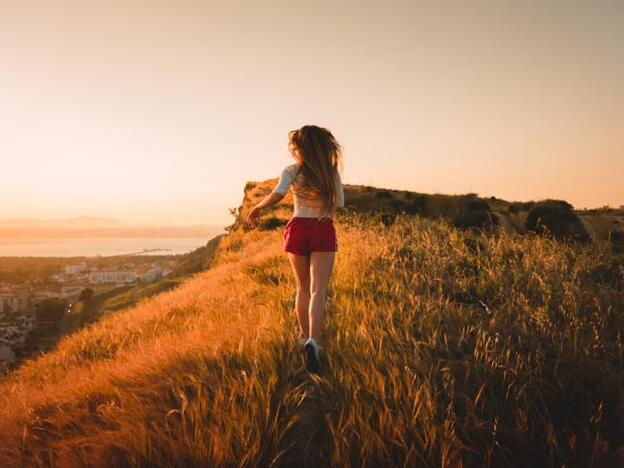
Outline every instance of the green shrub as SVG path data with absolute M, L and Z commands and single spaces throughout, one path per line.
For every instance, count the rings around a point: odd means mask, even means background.
M 415 195 L 410 197 L 410 201 L 406 208 L 406 213 L 410 214 L 414 214 L 425 215 L 427 212 L 427 197 L 424 195 Z
M 511 213 L 516 213 L 522 211 L 526 211 L 532 208 L 534 204 L 534 202 L 530 201 L 532 202 L 514 202 L 509 204 L 508 211 Z
M 544 234 L 549 234 L 558 239 L 565 239 L 581 241 L 588 241 L 589 237 L 577 215 L 574 213 L 572 205 L 565 201 L 561 200 L 546 200 L 534 203 L 529 211 L 525 226 L 526 230 Z
M 452 222 L 455 227 L 464 229 L 471 228 L 484 228 L 493 226 L 499 224 L 499 220 L 491 211 L 488 204 L 485 200 L 480 199 L 473 196 L 468 196 L 461 206 L 458 214 L 453 218 Z
M 375 197 L 380 198 L 384 198 L 388 199 L 389 198 L 393 198 L 391 193 L 389 191 L 385 190 L 381 190 L 375 193 Z
M 406 207 L 407 207 L 403 201 L 399 200 L 393 200 L 389 203 L 395 211 L 400 213 L 401 212 L 406 211 Z
M 355 225 L 363 222 L 370 226 L 381 224 L 386 227 L 388 227 L 395 223 L 396 219 L 398 215 L 384 212 L 376 211 L 372 211 L 366 214 L 362 213 L 360 216 L 355 216 L 349 220 L 345 220 L 346 224 Z
M 614 253 L 624 253 L 624 232 L 614 230 L 609 232 L 608 240 L 611 245 L 612 249 Z

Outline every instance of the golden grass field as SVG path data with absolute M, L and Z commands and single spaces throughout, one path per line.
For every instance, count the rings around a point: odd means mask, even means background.
M 573 244 L 533 235 L 522 236 L 457 230 L 446 221 L 403 215 L 387 226 L 375 218 L 347 212 L 336 219 L 339 249 L 331 282 L 323 340 L 327 359 L 323 376 L 310 376 L 295 348 L 297 329 L 292 300 L 294 282 L 282 245 L 282 227 L 266 231 L 234 229 L 219 244 L 213 266 L 174 289 L 140 301 L 137 306 L 114 313 L 63 339 L 53 351 L 30 361 L 0 381 L 0 466 L 305 466 L 465 466 L 616 466 L 624 461 L 624 263 L 604 244 Z

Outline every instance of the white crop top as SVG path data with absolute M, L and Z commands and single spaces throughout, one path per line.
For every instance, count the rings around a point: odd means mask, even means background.
M 297 184 L 292 184 L 298 167 L 295 163 L 286 167 L 281 174 L 278 183 L 272 192 L 284 195 L 290 186 L 293 194 L 294 210 L 293 217 L 319 218 L 324 216 L 332 217 L 331 213 L 324 212 L 324 204 L 323 200 L 319 198 L 317 194 L 294 186 Z M 344 207 L 344 191 L 339 172 L 336 170 L 336 188 L 337 192 L 336 207 Z

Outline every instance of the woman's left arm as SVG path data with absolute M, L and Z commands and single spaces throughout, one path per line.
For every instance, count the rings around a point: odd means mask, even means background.
M 250 212 L 247 218 L 247 223 L 254 228 L 258 222 L 261 209 L 272 206 L 276 204 L 284 198 L 292 180 L 294 175 L 293 171 L 295 166 L 287 166 L 282 172 L 279 178 L 277 186 L 273 190 L 273 191 L 263 198 Z

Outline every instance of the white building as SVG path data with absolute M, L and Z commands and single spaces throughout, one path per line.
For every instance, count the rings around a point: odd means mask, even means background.
M 134 282 L 136 278 L 135 273 L 128 271 L 91 271 L 89 274 L 89 283 L 130 283 Z
M 64 270 L 65 270 L 65 274 L 71 275 L 84 272 L 88 270 L 88 267 L 86 262 L 82 262 L 82 263 L 75 264 L 65 265 Z

